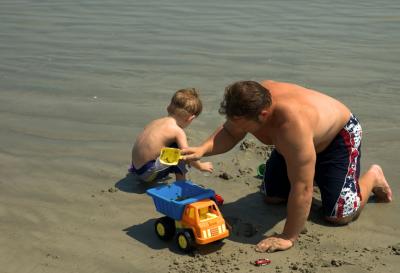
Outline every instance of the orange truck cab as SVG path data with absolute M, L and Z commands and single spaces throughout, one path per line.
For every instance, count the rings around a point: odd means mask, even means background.
M 220 240 L 229 236 L 229 232 L 225 225 L 225 221 L 221 214 L 217 205 L 212 200 L 206 199 L 190 204 L 186 206 L 180 223 L 183 228 L 191 229 L 195 238 L 196 243 L 201 245 L 203 244 L 207 244 L 214 241 Z M 176 224 L 177 227 L 180 224 Z

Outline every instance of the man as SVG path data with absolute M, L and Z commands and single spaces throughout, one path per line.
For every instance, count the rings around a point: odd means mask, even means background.
M 183 149 L 184 160 L 198 159 L 205 155 L 213 155 L 227 152 L 243 139 L 247 133 L 251 133 L 264 144 L 275 145 L 275 149 L 268 160 L 264 179 L 265 199 L 267 203 L 287 202 L 287 219 L 282 233 L 266 238 L 257 244 L 256 250 L 263 252 L 289 249 L 293 246 L 305 224 L 309 214 L 313 192 L 313 181 L 320 187 L 322 203 L 326 220 L 335 224 L 345 224 L 357 218 L 372 192 L 374 193 L 378 202 L 391 202 L 392 192 L 379 165 L 374 165 L 359 179 L 360 170 L 361 142 L 362 130 L 357 118 L 340 102 L 322 93 L 293 84 L 267 80 L 260 83 L 252 81 L 237 82 L 226 88 L 224 99 L 221 104 L 220 113 L 226 115 L 226 122 L 221 126 L 199 147 Z

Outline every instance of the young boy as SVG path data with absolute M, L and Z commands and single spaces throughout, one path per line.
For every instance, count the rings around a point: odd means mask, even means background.
M 132 150 L 132 163 L 130 171 L 134 173 L 142 180 L 148 182 L 164 178 L 170 173 L 175 173 L 176 180 L 184 180 L 187 171 L 185 162 L 180 160 L 177 166 L 172 166 L 164 165 L 159 161 L 160 152 L 163 147 L 173 147 L 182 149 L 188 146 L 186 135 L 183 129 L 189 126 L 193 120 L 202 112 L 202 104 L 197 92 L 194 88 L 180 89 L 174 94 L 168 107 L 167 106 L 168 116 L 155 120 L 148 124 L 144 129 L 137 137 Z M 211 162 L 207 162 L 193 161 L 188 164 L 202 171 L 211 172 L 214 170 Z

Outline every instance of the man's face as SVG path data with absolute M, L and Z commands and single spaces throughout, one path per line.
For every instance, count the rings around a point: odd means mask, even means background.
M 231 118 L 227 119 L 227 123 L 231 129 L 235 130 L 239 130 L 244 132 L 253 134 L 257 132 L 262 128 L 262 124 L 256 120 L 250 119 L 243 117 L 233 117 L 235 118 Z

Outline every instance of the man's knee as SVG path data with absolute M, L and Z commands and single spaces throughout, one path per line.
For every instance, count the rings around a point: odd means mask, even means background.
M 287 199 L 285 198 L 269 196 L 265 196 L 264 198 L 264 202 L 268 204 L 279 204 L 286 203 L 287 201 Z
M 349 215 L 344 217 L 326 216 L 325 215 L 325 220 L 334 225 L 346 225 L 353 221 L 355 221 L 359 216 L 361 212 L 361 209 L 358 209 L 357 211 Z

